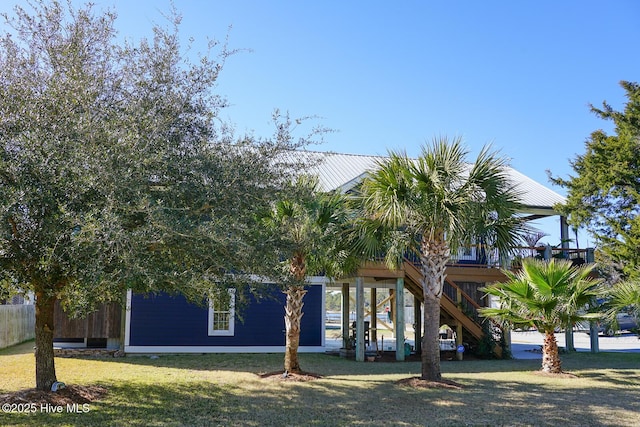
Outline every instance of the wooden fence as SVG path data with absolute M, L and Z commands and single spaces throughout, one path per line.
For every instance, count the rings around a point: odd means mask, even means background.
M 0 349 L 5 348 L 30 339 L 34 339 L 35 319 L 35 305 L 0 305 Z

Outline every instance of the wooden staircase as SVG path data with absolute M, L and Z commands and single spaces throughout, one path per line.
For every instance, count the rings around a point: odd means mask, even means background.
M 441 309 L 446 316 L 461 324 L 465 332 L 477 341 L 479 341 L 483 338 L 485 333 L 480 323 L 480 317 L 478 313 L 479 304 L 458 287 L 453 280 L 448 277 L 446 278 L 443 293 L 441 300 Z M 418 268 L 410 260 L 405 260 L 403 268 L 405 275 L 405 288 L 411 292 L 420 302 L 424 302 L 424 297 L 422 287 L 422 274 Z M 502 354 L 502 349 L 497 345 L 494 351 L 500 358 Z

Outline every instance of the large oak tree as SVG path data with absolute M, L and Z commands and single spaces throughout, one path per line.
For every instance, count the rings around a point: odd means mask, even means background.
M 297 169 L 280 154 L 304 142 L 293 143 L 288 118 L 278 121 L 273 139 L 235 138 L 218 117 L 227 102 L 213 90 L 229 52 L 225 46 L 211 44 L 211 51 L 191 62 L 178 37 L 179 16 L 174 13 L 167 28 L 154 26 L 153 37 L 135 44 L 119 42 L 113 25 L 117 15 L 110 11 L 96 13 L 91 6 L 80 7 L 41 0 L 3 16 L 7 28 L 0 37 L 0 287 L 34 292 L 36 300 L 36 388 L 47 391 L 57 381 L 53 353 L 53 307 L 59 299 L 69 313 L 85 313 L 101 302 L 120 299 L 127 288 L 140 292 L 180 292 L 195 302 L 202 302 L 216 285 L 223 288 L 247 281 L 242 272 L 260 272 L 260 266 L 270 264 L 261 258 L 273 256 L 262 237 L 256 234 L 257 212 L 267 210 L 291 172 Z

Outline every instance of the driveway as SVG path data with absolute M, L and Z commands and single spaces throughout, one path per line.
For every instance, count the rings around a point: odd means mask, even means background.
M 532 331 L 522 332 L 512 331 L 511 336 L 513 357 L 517 359 L 532 359 L 541 358 L 541 354 L 540 349 L 543 342 L 543 335 L 536 331 Z M 599 336 L 599 350 L 605 352 L 609 351 L 624 352 L 636 352 L 640 353 L 640 340 L 637 334 L 625 333 L 613 337 Z M 590 336 L 583 332 L 574 332 L 574 346 L 577 351 L 583 351 L 587 352 L 591 351 L 590 342 Z M 565 346 L 565 333 L 555 333 L 559 348 Z

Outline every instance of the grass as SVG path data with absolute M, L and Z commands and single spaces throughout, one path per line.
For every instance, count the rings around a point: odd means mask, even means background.
M 301 364 L 305 370 L 323 375 L 323 379 L 307 382 L 264 381 L 257 374 L 281 369 L 283 358 L 282 354 L 192 355 L 162 356 L 156 359 L 141 356 L 118 359 L 55 359 L 58 379 L 69 384 L 100 384 L 110 390 L 103 400 L 92 403 L 88 413 L 36 414 L 0 413 L 1 425 L 65 426 L 70 425 L 172 426 L 225 425 L 248 426 L 358 426 L 381 425 L 414 426 L 477 426 L 516 425 L 553 426 L 559 425 L 600 426 L 640 425 L 640 353 L 578 353 L 563 356 L 563 369 L 575 374 L 575 378 L 541 376 L 538 372 L 540 360 L 442 362 L 443 377 L 465 385 L 462 390 L 438 389 L 416 389 L 398 386 L 395 381 L 420 374 L 420 363 L 361 363 L 321 354 L 301 354 Z M 34 373 L 33 342 L 0 351 L 0 394 L 33 387 Z

